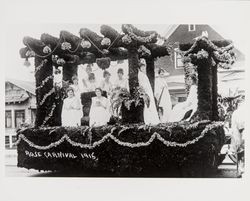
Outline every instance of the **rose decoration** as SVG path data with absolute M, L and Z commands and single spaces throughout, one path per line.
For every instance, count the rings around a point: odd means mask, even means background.
M 103 38 L 102 42 L 101 40 L 101 45 L 104 46 L 109 46 L 111 44 L 111 40 L 108 38 Z
M 122 41 L 123 43 L 128 45 L 129 44 L 133 41 L 132 40 L 130 36 L 126 34 L 126 36 L 125 34 L 122 38 Z
M 202 49 L 202 50 L 197 53 L 197 59 L 201 59 L 208 58 L 208 52 Z
M 62 65 L 66 63 L 64 59 L 60 58 L 58 60 L 57 58 L 57 63 L 58 65 Z
M 91 43 L 88 41 L 83 39 L 81 42 L 82 49 L 83 48 L 90 48 L 91 47 Z
M 31 50 L 28 50 L 25 55 L 28 57 L 34 57 L 35 56 L 35 52 Z
M 63 42 L 61 46 L 61 49 L 64 50 L 70 50 L 71 48 L 71 44 L 67 42 Z
M 51 52 L 51 48 L 49 46 L 45 46 L 43 49 L 43 53 L 47 54 Z

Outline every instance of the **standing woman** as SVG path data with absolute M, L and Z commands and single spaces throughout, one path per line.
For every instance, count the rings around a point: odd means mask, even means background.
M 146 67 L 145 63 L 140 62 L 139 64 L 140 68 L 138 72 L 138 76 L 139 86 L 143 88 L 146 94 L 148 94 L 149 98 L 150 98 L 150 102 L 148 107 L 146 106 L 148 105 L 144 104 L 144 123 L 147 124 L 159 124 L 160 122 L 155 102 L 152 88 L 148 78 L 146 74 Z
M 62 114 L 62 126 L 80 126 L 80 120 L 82 112 L 81 109 L 80 102 L 79 98 L 76 97 L 74 93 L 74 89 L 71 87 L 70 86 L 67 90 L 67 95 L 68 97 L 64 99 L 63 103 Z
M 96 80 L 95 75 L 94 73 L 90 73 L 88 79 L 87 86 L 87 90 L 88 92 L 95 91 L 96 87 L 97 89 L 97 84 Z
M 114 85 L 114 89 L 118 89 L 125 88 L 128 90 L 129 90 L 128 80 L 123 77 L 124 75 L 124 70 L 121 68 L 119 68 L 117 72 L 118 78 L 115 82 Z
M 110 107 L 109 100 L 103 96 L 102 97 L 102 92 L 101 88 L 96 88 L 95 91 L 96 97 L 93 97 L 89 115 L 90 120 L 89 122 L 89 126 L 99 126 L 106 125 L 110 118 Z
M 159 69 L 158 73 L 160 78 L 156 79 L 155 86 L 155 95 L 157 102 L 157 107 L 160 108 L 159 114 L 161 122 L 164 123 L 169 121 L 170 113 L 171 115 L 172 106 L 171 97 L 169 92 L 168 87 L 167 81 L 164 76 L 164 71 L 163 69 Z
M 72 79 L 73 84 L 69 86 L 72 87 L 74 91 L 75 97 L 79 100 L 81 109 L 81 114 L 79 114 L 80 116 L 80 120 L 83 116 L 83 114 L 81 100 L 81 93 L 78 81 L 78 77 L 77 76 L 73 76 Z
M 101 88 L 102 90 L 107 92 L 107 96 L 110 97 L 112 91 L 112 87 L 113 87 L 111 82 L 110 81 L 111 74 L 107 71 L 105 70 L 103 73 L 104 80 L 102 81 L 100 85 L 101 85 Z
M 74 91 L 75 96 L 80 99 L 80 89 L 78 83 L 78 77 L 77 76 L 73 76 L 72 79 L 73 84 L 70 85 L 70 87 L 72 87 Z

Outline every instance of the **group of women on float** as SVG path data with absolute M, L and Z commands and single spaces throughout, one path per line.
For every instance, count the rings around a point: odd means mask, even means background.
M 103 79 L 98 85 L 96 80 L 95 75 L 92 71 L 91 66 L 86 66 L 86 76 L 82 79 L 83 89 L 80 90 L 78 83 L 78 79 L 75 75 L 71 78 L 73 83 L 67 90 L 67 98 L 64 99 L 62 111 L 62 126 L 80 126 L 81 117 L 83 116 L 82 107 L 80 101 L 80 94 L 83 92 L 88 92 L 95 91 L 96 96 L 92 98 L 92 101 L 89 116 L 89 126 L 101 126 L 107 124 L 111 116 L 111 112 L 110 105 L 111 105 L 110 98 L 111 94 L 114 89 L 124 88 L 129 90 L 128 79 L 124 78 L 124 72 L 122 68 L 119 68 L 117 72 L 117 78 L 113 84 L 110 80 L 111 75 L 106 69 L 103 73 Z M 191 85 L 189 94 L 186 101 L 176 104 L 172 109 L 172 104 L 165 76 L 165 70 L 159 69 L 158 73 L 160 77 L 156 79 L 155 86 L 155 92 L 154 94 L 152 88 L 146 73 L 146 64 L 142 60 L 139 64 L 138 78 L 139 84 L 149 96 L 150 100 L 149 106 L 144 105 L 144 123 L 154 125 L 160 123 L 182 121 L 188 112 L 189 116 L 186 120 L 190 118 L 197 109 L 197 90 L 196 77 L 189 77 L 190 85 Z M 107 91 L 107 98 L 102 95 L 102 91 Z M 158 106 L 158 111 L 156 106 L 156 105 Z

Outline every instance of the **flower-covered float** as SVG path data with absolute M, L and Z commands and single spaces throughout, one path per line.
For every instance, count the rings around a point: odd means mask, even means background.
M 220 150 L 224 142 L 223 122 L 219 121 L 217 102 L 217 67 L 233 62 L 232 45 L 230 41 L 211 41 L 205 36 L 196 39 L 195 44 L 180 44 L 180 53 L 185 57 L 185 63 L 193 64 L 198 75 L 198 110 L 190 121 L 185 121 L 161 124 L 154 126 L 143 124 L 142 105 L 147 103 L 136 104 L 138 99 L 138 62 L 140 58 L 145 58 L 147 66 L 147 75 L 154 90 L 154 62 L 158 57 L 170 55 L 169 46 L 156 44 L 159 36 L 155 31 L 142 31 L 129 24 L 124 24 L 121 33 L 106 25 L 101 26 L 102 37 L 86 28 L 80 29 L 80 37 L 62 30 L 59 38 L 46 34 L 42 34 L 40 40 L 29 37 L 23 39 L 25 47 L 20 50 L 20 55 L 27 61 L 29 57 L 34 57 L 35 61 L 36 94 L 37 106 L 37 115 L 34 127 L 22 128 L 17 132 L 18 167 L 49 171 L 76 171 L 83 172 L 90 176 L 168 176 L 181 177 L 196 176 L 200 177 L 209 176 L 218 166 L 220 159 Z M 53 86 L 53 68 L 63 67 L 63 82 L 70 82 L 72 76 L 77 74 L 77 65 L 82 64 L 88 64 L 96 62 L 103 69 L 109 68 L 110 61 L 120 60 L 128 58 L 129 68 L 129 86 L 130 90 L 127 101 L 131 103 L 128 109 L 125 104 L 121 104 L 122 117 L 121 121 L 115 121 L 105 126 L 97 127 L 82 126 L 76 127 L 61 127 L 61 110 L 64 93 L 63 89 Z M 94 94 L 86 93 L 81 95 L 83 104 L 87 102 Z

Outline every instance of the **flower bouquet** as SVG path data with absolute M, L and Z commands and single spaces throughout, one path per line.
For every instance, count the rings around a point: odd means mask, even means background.
M 145 104 L 148 107 L 150 103 L 150 99 L 147 93 L 141 87 L 137 87 L 133 96 L 132 96 L 126 88 L 116 88 L 113 92 L 111 96 L 111 107 L 114 113 L 121 117 L 123 123 L 135 123 L 142 122 L 143 120 L 143 109 Z M 137 111 L 139 111 L 140 116 L 135 116 L 134 113 L 138 114 Z

